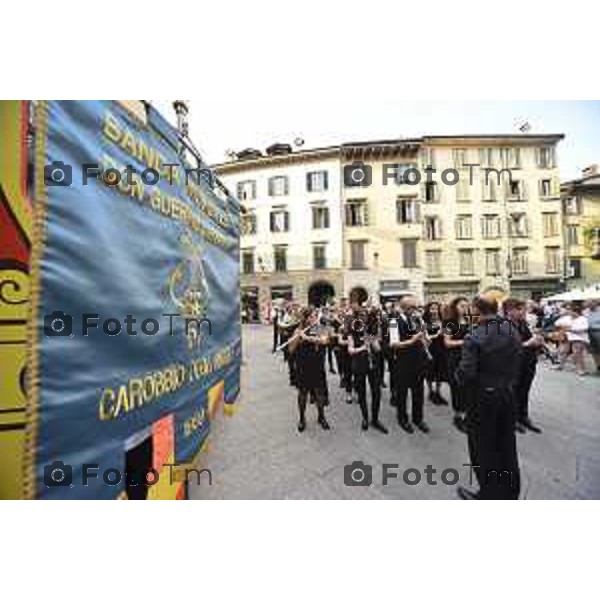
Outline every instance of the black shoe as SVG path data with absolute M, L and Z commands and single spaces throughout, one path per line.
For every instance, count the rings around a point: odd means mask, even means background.
M 423 421 L 419 422 L 414 424 L 418 429 L 424 433 L 428 433 L 430 430 L 429 426 Z
M 439 405 L 440 403 L 440 398 L 438 393 L 433 391 L 431 391 L 428 396 L 431 403 L 435 405 Z
M 411 424 L 407 421 L 403 420 L 398 420 L 398 423 L 402 429 L 406 432 L 410 434 L 414 433 L 414 429 Z
M 368 426 L 369 424 L 367 419 L 364 419 L 362 420 L 361 429 L 364 431 L 368 430 Z
M 528 418 L 521 420 L 521 424 L 526 428 L 536 433 L 542 433 L 542 429 L 536 425 Z
M 326 430 L 330 430 L 331 428 L 330 426 L 324 417 L 322 417 L 318 419 L 318 422 L 322 428 L 322 429 Z
M 463 418 L 459 416 L 455 416 L 453 419 L 453 423 L 456 428 L 462 433 L 467 433 L 466 423 L 465 422 L 464 418 Z
M 527 432 L 527 430 L 524 425 L 520 422 L 517 421 L 515 424 L 515 431 L 519 433 L 523 434 Z
M 447 400 L 438 392 L 436 392 L 437 400 L 437 404 L 440 405 L 447 405 L 449 404 Z
M 479 500 L 480 498 L 478 492 L 473 492 L 462 486 L 458 486 L 457 491 L 458 496 L 463 500 Z
M 371 423 L 372 427 L 377 430 L 381 432 L 381 433 L 388 434 L 388 430 L 381 422 L 377 420 L 373 420 Z
M 302 420 L 299 420 L 297 428 L 300 433 L 304 431 L 306 427 L 306 423 L 304 419 L 300 419 Z

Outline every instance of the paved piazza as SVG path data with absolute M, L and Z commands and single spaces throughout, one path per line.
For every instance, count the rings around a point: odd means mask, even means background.
M 260 325 L 246 325 L 243 330 L 244 358 L 242 391 L 236 414 L 229 418 L 221 417 L 215 426 L 204 466 L 211 469 L 214 485 L 191 486 L 191 498 L 227 499 L 456 499 L 455 485 L 444 485 L 440 477 L 445 468 L 458 470 L 461 484 L 470 484 L 466 438 L 451 425 L 451 408 L 425 402 L 425 417 L 432 430 L 428 435 L 417 432 L 411 435 L 405 434 L 395 422 L 395 410 L 389 405 L 389 389 L 383 389 L 381 421 L 391 430 L 388 436 L 373 430 L 361 432 L 358 404 L 346 405 L 337 376 L 329 376 L 330 404 L 327 415 L 333 430 L 325 432 L 316 424 L 316 410 L 310 406 L 307 411 L 307 430 L 301 434 L 296 431 L 297 411 L 295 390 L 288 386 L 286 366 L 281 357 L 271 354 L 272 328 Z M 565 372 L 552 371 L 541 361 L 531 395 L 531 416 L 543 429 L 543 434 L 517 434 L 522 478 L 522 499 L 555 499 L 600 498 L 600 377 L 593 375 L 581 378 L 568 368 Z M 347 487 L 344 483 L 344 466 L 358 460 L 372 466 L 372 486 Z M 382 463 L 396 463 L 398 478 L 382 485 Z M 403 475 L 407 469 L 418 469 L 422 481 L 416 485 L 404 484 Z M 429 464 L 436 472 L 429 476 L 438 485 L 428 485 L 425 470 Z M 449 389 L 442 391 L 449 400 Z M 416 475 L 412 472 L 408 476 L 411 481 Z

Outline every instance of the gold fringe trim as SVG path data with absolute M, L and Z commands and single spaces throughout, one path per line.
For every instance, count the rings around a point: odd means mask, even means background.
M 41 370 L 40 359 L 39 323 L 41 295 L 41 261 L 45 250 L 46 236 L 47 190 L 44 181 L 44 167 L 46 159 L 46 150 L 48 131 L 48 101 L 40 101 L 35 110 L 35 143 L 34 166 L 35 186 L 33 202 L 33 219 L 32 242 L 30 265 L 30 317 L 28 321 L 27 373 L 26 386 L 27 391 L 26 410 L 25 444 L 23 456 L 23 498 L 28 499 L 35 499 L 37 494 L 36 486 L 37 480 L 37 442 L 39 419 L 40 385 L 40 374 Z

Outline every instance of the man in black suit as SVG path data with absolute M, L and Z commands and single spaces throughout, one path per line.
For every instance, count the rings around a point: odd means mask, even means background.
M 518 499 L 520 491 L 520 478 L 515 433 L 514 392 L 518 380 L 521 357 L 521 339 L 516 329 L 509 320 L 498 317 L 496 300 L 479 297 L 473 301 L 474 314 L 478 316 L 478 324 L 466 338 L 462 350 L 462 357 L 457 369 L 457 377 L 461 384 L 472 386 L 473 391 L 471 404 L 467 409 L 467 427 L 470 462 L 475 471 L 480 487 L 479 491 L 474 493 L 461 486 L 457 490 L 461 499 Z
M 528 430 L 538 433 L 542 433 L 541 429 L 530 420 L 529 413 L 529 394 L 536 372 L 539 351 L 543 345 L 543 338 L 531 331 L 526 315 L 526 303 L 518 299 L 508 298 L 503 304 L 504 313 L 518 331 L 522 340 L 522 357 L 515 391 L 516 413 L 516 430 L 522 434 Z
M 385 337 L 392 360 L 389 365 L 393 370 L 392 384 L 397 408 L 397 417 L 398 423 L 406 433 L 414 433 L 413 425 L 426 434 L 430 430 L 423 417 L 424 397 L 424 381 L 428 359 L 425 344 L 425 332 L 421 322 L 416 317 L 416 298 L 412 296 L 404 296 L 399 303 L 399 314 L 397 320 L 388 320 Z M 407 409 L 407 398 L 409 389 L 411 393 L 412 409 L 412 426 L 409 421 Z M 393 331 L 393 327 L 397 327 L 397 337 Z

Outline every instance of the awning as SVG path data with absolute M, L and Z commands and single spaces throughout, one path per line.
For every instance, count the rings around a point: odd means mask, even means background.
M 393 297 L 409 295 L 416 295 L 413 291 L 405 289 L 385 289 L 378 292 L 380 296 L 385 297 Z

